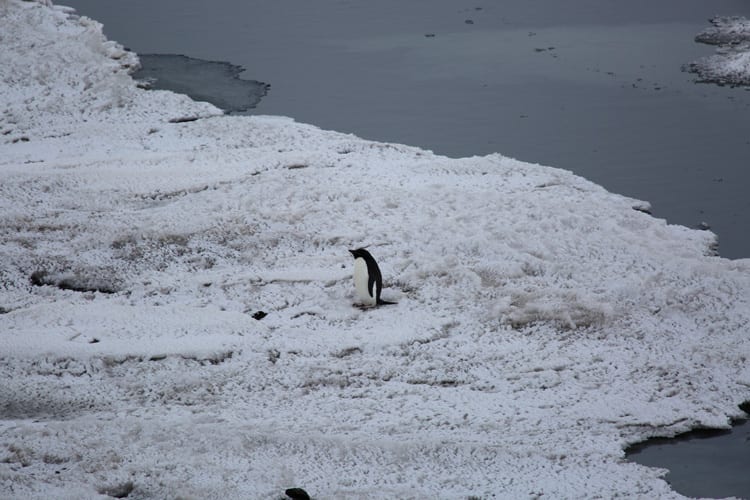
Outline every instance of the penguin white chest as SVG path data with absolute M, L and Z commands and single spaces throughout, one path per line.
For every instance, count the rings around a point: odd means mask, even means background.
M 367 264 L 363 258 L 356 258 L 354 262 L 354 279 L 356 291 L 360 301 L 365 305 L 375 305 L 377 294 L 375 288 L 378 285 L 373 281 L 373 289 L 368 291 L 369 274 Z

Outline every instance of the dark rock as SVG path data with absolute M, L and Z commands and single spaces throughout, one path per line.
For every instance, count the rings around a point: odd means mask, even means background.
M 261 310 L 259 310 L 252 315 L 253 318 L 257 320 L 261 320 L 267 316 L 267 315 L 268 314 Z

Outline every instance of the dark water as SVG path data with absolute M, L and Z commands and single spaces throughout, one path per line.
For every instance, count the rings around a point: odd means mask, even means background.
M 195 100 L 208 102 L 228 112 L 242 112 L 254 108 L 266 94 L 269 86 L 262 82 L 240 78 L 243 68 L 226 62 L 209 61 L 173 54 L 139 54 L 141 68 L 133 74 L 133 77 L 142 82 L 149 88 L 167 90 L 188 95 Z
M 628 450 L 628 458 L 644 465 L 663 468 L 668 467 L 669 471 L 665 478 L 677 492 L 690 496 L 707 497 L 726 497 L 731 496 L 750 498 L 750 422 L 742 421 L 734 426 L 731 431 L 701 430 L 690 432 L 676 439 L 654 439 Z
M 692 228 L 705 221 L 719 236 L 720 255 L 731 258 L 750 257 L 750 91 L 693 83 L 694 75 L 682 72 L 681 66 L 715 50 L 693 40 L 715 14 L 750 16 L 750 3 L 745 0 L 636 0 L 622 3 L 611 0 L 508 0 L 501 2 L 453 0 L 380 0 L 376 2 L 333 0 L 219 1 L 68 0 L 78 11 L 104 22 L 106 35 L 141 53 L 182 54 L 199 59 L 230 62 L 246 68 L 247 77 L 271 83 L 274 89 L 257 105 L 256 113 L 285 115 L 326 128 L 354 133 L 369 139 L 407 143 L 452 156 L 471 156 L 497 152 L 519 159 L 569 169 L 616 192 L 652 202 L 654 215 Z
M 297 120 L 375 140 L 405 143 L 455 157 L 499 153 L 524 160 L 572 170 L 612 191 L 652 202 L 654 215 L 692 228 L 704 222 L 719 235 L 719 253 L 728 258 L 750 257 L 750 92 L 746 89 L 694 83 L 695 75 L 682 72 L 680 67 L 714 50 L 693 40 L 715 14 L 750 16 L 750 4 L 745 0 L 633 0 L 625 3 L 612 0 L 508 0 L 500 2 L 453 0 L 358 0 L 199 1 L 195 0 L 65 0 L 79 11 L 104 23 L 106 35 L 141 54 L 182 54 L 206 61 L 227 61 L 246 68 L 245 76 L 271 83 L 273 89 L 257 103 L 256 113 L 291 116 Z M 643 448 L 629 456 L 640 463 L 671 469 L 668 480 L 684 495 L 743 495 L 748 497 L 748 424 L 742 424 L 729 433 L 707 439 L 672 440 Z M 204 84 L 209 95 L 220 86 L 212 79 Z

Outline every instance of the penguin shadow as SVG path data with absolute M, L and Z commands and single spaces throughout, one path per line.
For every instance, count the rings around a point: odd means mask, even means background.
M 376 309 L 380 306 L 387 305 L 397 305 L 397 302 L 384 302 L 374 305 L 370 305 L 358 303 L 353 303 L 352 306 L 353 307 L 362 311 L 371 311 Z

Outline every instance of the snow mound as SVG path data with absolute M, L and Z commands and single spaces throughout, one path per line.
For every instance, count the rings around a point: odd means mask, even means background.
M 644 203 L 614 194 L 573 174 L 496 155 L 453 160 L 407 146 L 372 142 L 278 117 L 229 117 L 212 107 L 169 92 L 140 90 L 127 75 L 136 58 L 102 37 L 100 24 L 46 4 L 8 0 L 0 6 L 3 22 L 0 74 L 4 84 L 0 150 L 0 490 L 2 498 L 86 498 L 128 489 L 130 497 L 275 498 L 289 486 L 301 486 L 319 498 L 400 498 L 640 496 L 676 497 L 657 471 L 624 461 L 625 446 L 655 435 L 671 435 L 698 426 L 726 427 L 750 392 L 750 260 L 731 261 L 713 256 L 714 234 L 668 224 L 643 212 Z M 383 297 L 398 305 L 364 310 L 355 307 L 349 248 L 366 245 L 379 261 L 386 282 Z
M 75 16 L 68 7 L 41 7 L 37 2 L 4 2 L 0 7 L 3 17 L 4 28 L 0 34 L 3 49 L 0 53 L 0 77 L 4 83 L 3 99 L 4 108 L 0 117 L 0 131 L 5 141 L 25 142 L 44 137 L 62 137 L 78 131 L 96 135 L 102 131 L 96 128 L 101 120 L 127 121 L 128 117 L 144 119 L 151 116 L 162 121 L 166 110 L 180 110 L 170 118 L 199 117 L 221 114 L 220 110 L 206 103 L 195 103 L 184 96 L 165 92 L 136 106 L 131 103 L 141 94 L 129 74 L 138 67 L 138 56 L 104 37 L 101 24 L 88 18 Z M 35 26 L 35 31 L 21 37 L 14 36 L 19 26 Z M 76 41 L 76 47 L 67 47 L 65 40 Z M 30 63 L 19 64 L 24 59 Z

